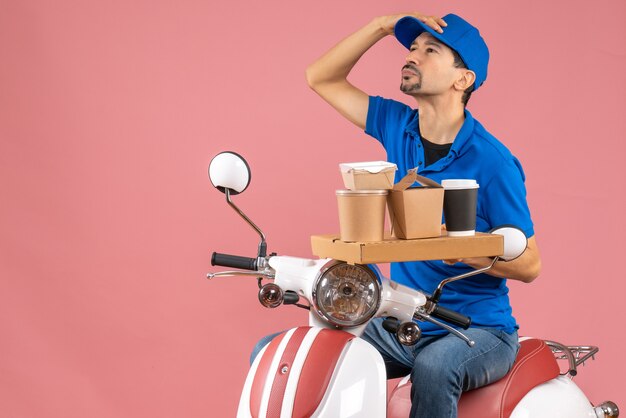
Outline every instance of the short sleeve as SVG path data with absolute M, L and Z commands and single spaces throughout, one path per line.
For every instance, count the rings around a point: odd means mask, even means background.
M 485 185 L 479 185 L 483 194 L 482 205 L 482 210 L 483 218 L 487 220 L 491 228 L 493 228 L 503 225 L 512 225 L 522 229 L 528 238 L 534 236 L 534 229 L 527 201 L 527 194 L 525 184 L 525 176 L 521 165 L 515 157 L 511 157 L 510 159 L 504 160 L 498 169 L 494 170 L 494 174 L 490 181 Z
M 408 120 L 415 111 L 408 106 L 397 101 L 376 96 L 370 96 L 366 124 L 365 133 L 375 138 L 385 146 L 388 138 L 398 134 L 399 127 L 405 126 Z

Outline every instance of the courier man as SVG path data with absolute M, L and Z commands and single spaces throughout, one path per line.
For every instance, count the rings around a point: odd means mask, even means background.
M 458 311 L 472 318 L 472 327 L 465 333 L 477 343 L 472 349 L 462 340 L 429 323 L 420 324 L 424 335 L 414 347 L 403 346 L 381 326 L 382 319 L 373 320 L 362 336 L 377 348 L 385 360 L 389 377 L 410 372 L 413 384 L 411 417 L 432 418 L 457 416 L 457 404 L 462 392 L 497 381 L 507 373 L 513 364 L 518 348 L 517 326 L 508 298 L 507 279 L 530 283 L 539 275 L 541 264 L 530 213 L 526 200 L 525 176 L 520 163 L 505 146 L 486 130 L 466 108 L 469 98 L 486 81 L 489 57 L 487 45 L 476 28 L 460 17 L 452 14 L 439 18 L 415 13 L 378 17 L 337 44 L 307 68 L 306 75 L 309 86 L 342 115 L 381 143 L 387 153 L 388 160 L 398 165 L 397 182 L 410 168 L 419 167 L 418 173 L 439 182 L 445 179 L 465 178 L 476 179 L 480 186 L 478 193 L 476 231 L 486 232 L 496 226 L 511 224 L 520 227 L 528 238 L 528 248 L 522 256 L 509 262 L 498 261 L 490 272 L 448 284 L 440 301 L 442 306 Z M 416 110 L 397 101 L 369 95 L 349 82 L 347 77 L 361 56 L 385 36 L 394 35 L 408 50 L 401 71 L 401 91 L 415 99 Z M 490 258 L 457 260 L 392 263 L 391 278 L 401 284 L 431 293 L 442 279 L 491 264 Z

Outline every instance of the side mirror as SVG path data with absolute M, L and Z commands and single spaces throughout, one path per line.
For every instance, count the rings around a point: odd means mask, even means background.
M 490 231 L 491 234 L 496 234 L 504 236 L 504 250 L 503 255 L 499 258 L 505 261 L 511 261 L 521 256 L 526 249 L 528 244 L 528 240 L 523 231 L 516 227 L 512 226 L 501 226 Z
M 247 188 L 250 183 L 251 177 L 251 173 L 249 165 L 243 157 L 235 152 L 226 151 L 218 154 L 210 161 L 208 172 L 209 178 L 213 186 L 225 194 L 226 189 L 230 189 L 230 194 L 235 195 L 241 193 Z
M 226 201 L 259 235 L 261 239 L 258 249 L 258 258 L 265 258 L 267 246 L 265 236 L 258 226 L 255 225 L 245 213 L 234 204 L 231 197 L 244 191 L 250 183 L 251 177 L 251 173 L 249 165 L 243 157 L 235 152 L 226 151 L 218 154 L 210 161 L 208 172 L 209 178 L 213 186 L 226 195 Z

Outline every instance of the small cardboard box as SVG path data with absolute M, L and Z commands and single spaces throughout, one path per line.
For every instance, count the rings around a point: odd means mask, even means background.
M 388 197 L 388 204 L 393 234 L 400 239 L 408 239 L 438 237 L 441 235 L 441 226 L 443 206 L 444 190 L 441 185 L 432 180 L 417 174 L 417 169 L 411 169 L 404 178 L 394 185 Z M 422 185 L 422 187 L 410 188 L 416 182 Z
M 311 237 L 312 250 L 313 254 L 321 258 L 332 258 L 354 264 L 383 263 L 392 262 L 433 260 L 499 256 L 503 254 L 504 240 L 501 235 L 477 233 L 473 236 L 459 237 L 448 237 L 444 231 L 442 236 L 434 238 L 407 240 L 400 239 L 386 235 L 383 241 L 375 242 L 347 242 L 341 241 L 339 235 L 315 235 Z
M 371 190 L 382 189 L 389 190 L 393 187 L 395 172 L 397 168 L 396 164 L 383 161 L 374 161 L 372 162 L 345 163 L 339 164 L 345 187 L 350 190 Z

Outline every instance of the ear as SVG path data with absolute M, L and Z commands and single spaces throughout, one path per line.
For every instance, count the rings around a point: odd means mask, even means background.
M 464 91 L 468 88 L 475 82 L 476 76 L 474 72 L 470 70 L 466 69 L 462 69 L 458 78 L 454 84 L 454 86 L 457 90 Z

